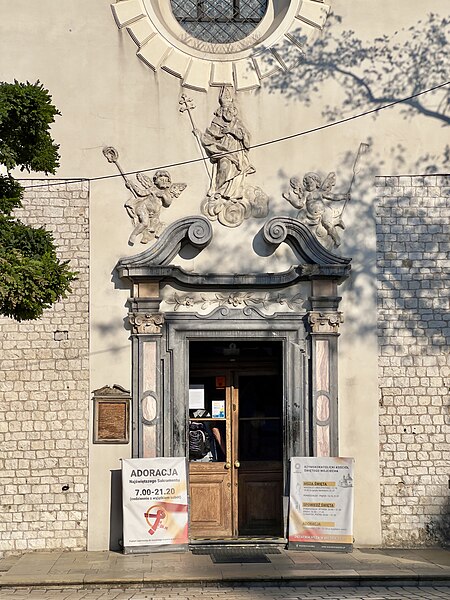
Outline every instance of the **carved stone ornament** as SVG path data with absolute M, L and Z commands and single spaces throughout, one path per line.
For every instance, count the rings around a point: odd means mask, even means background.
M 307 172 L 302 180 L 298 177 L 292 177 L 290 181 L 290 189 L 283 194 L 283 198 L 289 202 L 294 208 L 298 209 L 297 218 L 307 226 L 324 247 L 329 248 L 337 247 L 341 244 L 338 228 L 343 230 L 345 226 L 342 220 L 343 205 L 336 209 L 330 205 L 335 202 L 347 202 L 350 194 L 336 194 L 330 193 L 336 182 L 335 172 L 330 173 L 324 180 L 316 172 Z
M 267 293 L 259 295 L 253 292 L 242 292 L 221 293 L 217 292 L 213 294 L 184 294 L 182 295 L 175 293 L 170 298 L 166 300 L 167 304 L 173 306 L 174 311 L 182 310 L 187 311 L 191 309 L 198 310 L 206 310 L 210 308 L 214 308 L 223 307 L 243 309 L 251 306 L 258 306 L 267 311 L 272 306 L 286 307 L 292 311 L 298 310 L 302 308 L 304 303 L 304 298 L 301 293 L 291 296 L 282 293 L 270 294 Z
M 306 225 L 291 217 L 275 217 L 266 222 L 261 232 L 263 240 L 273 248 L 283 243 L 288 244 L 305 264 L 300 264 L 280 273 L 249 273 L 245 274 L 227 273 L 202 273 L 188 272 L 177 266 L 169 265 L 172 258 L 177 255 L 184 244 L 188 244 L 199 251 L 208 246 L 212 239 L 212 225 L 206 218 L 201 216 L 193 216 L 180 219 L 171 224 L 151 247 L 136 255 L 121 258 L 116 266 L 119 277 L 137 283 L 145 278 L 149 281 L 163 281 L 183 287 L 196 288 L 201 291 L 238 287 L 245 290 L 284 288 L 299 282 L 318 278 L 322 279 L 331 278 L 337 282 L 343 282 L 348 276 L 351 269 L 350 265 L 351 259 L 338 256 L 325 249 L 317 240 Z
M 323 312 L 325 313 L 313 311 L 308 313 L 308 318 L 312 333 L 319 333 L 334 334 L 338 333 L 340 324 L 343 323 L 343 316 L 341 312 Z
M 323 246 L 312 233 L 309 227 L 300 220 L 295 218 L 282 216 L 284 217 L 274 217 L 265 223 L 262 233 L 264 239 L 268 244 L 278 245 L 283 242 L 287 243 L 307 264 L 311 266 L 311 276 L 315 276 L 335 273 L 337 276 L 340 269 L 342 274 L 349 272 L 351 259 L 342 257 L 334 254 Z
M 164 321 L 164 316 L 160 313 L 130 313 L 128 318 L 130 323 L 132 326 L 133 333 L 138 334 L 160 334 Z
M 269 199 L 262 189 L 247 184 L 247 177 L 256 172 L 249 159 L 250 134 L 240 119 L 231 88 L 223 86 L 220 93 L 219 105 L 210 124 L 203 133 L 195 127 L 192 116 L 193 102 L 183 94 L 180 100 L 180 112 L 187 112 L 203 157 L 209 159 L 210 169 L 205 159 L 205 165 L 209 179 L 209 189 L 201 207 L 202 214 L 212 221 L 216 220 L 228 227 L 237 227 L 250 218 L 266 218 L 269 210 Z
M 104 147 L 103 152 L 109 163 L 114 163 L 122 176 L 126 187 L 134 194 L 125 202 L 125 207 L 133 222 L 134 227 L 129 239 L 129 244 L 133 246 L 137 238 L 141 235 L 140 242 L 145 244 L 159 237 L 165 226 L 160 220 L 161 209 L 170 207 L 174 199 L 178 198 L 187 186 L 185 183 L 172 183 L 170 173 L 165 170 L 157 170 L 152 179 L 143 173 L 138 173 L 136 177 L 137 183 L 125 175 L 118 161 L 119 155 L 115 147 Z
M 290 189 L 283 193 L 283 198 L 289 202 L 293 207 L 299 210 L 297 218 L 308 227 L 325 248 L 330 249 L 339 246 L 341 242 L 338 229 L 345 229 L 342 217 L 351 195 L 352 186 L 358 172 L 358 165 L 362 156 L 368 152 L 370 148 L 369 144 L 361 142 L 355 157 L 352 170 L 353 174 L 348 192 L 343 194 L 330 193 L 336 182 L 336 176 L 334 172 L 330 172 L 324 180 L 315 172 L 309 172 L 304 175 L 303 180 L 295 176 L 290 179 Z M 343 202 L 336 208 L 330 205 L 336 202 Z
M 180 219 L 169 225 L 158 240 L 149 248 L 134 256 L 121 258 L 116 267 L 119 271 L 120 277 L 127 277 L 134 273 L 140 273 L 141 277 L 145 274 L 150 276 L 150 272 L 143 272 L 146 267 L 151 270 L 158 266 L 168 265 L 174 256 L 178 254 L 183 244 L 188 243 L 195 248 L 200 250 L 208 246 L 212 239 L 212 227 L 208 220 L 201 216 L 193 216 Z

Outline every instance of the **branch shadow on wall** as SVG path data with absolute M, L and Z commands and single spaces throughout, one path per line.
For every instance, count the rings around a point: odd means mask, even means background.
M 450 79 L 450 57 L 448 50 L 450 39 L 450 19 L 432 13 L 408 28 L 401 29 L 391 36 L 384 35 L 367 42 L 361 39 L 351 30 L 341 30 L 342 17 L 331 13 L 319 39 L 307 48 L 300 65 L 289 71 L 280 71 L 271 77 L 267 84 L 269 90 L 280 92 L 306 106 L 313 104 L 318 97 L 322 84 L 334 83 L 342 90 L 343 98 L 340 103 L 324 105 L 321 115 L 330 120 L 336 120 L 358 112 L 373 109 L 386 104 L 397 102 L 446 82 Z M 448 86 L 431 93 L 406 100 L 401 105 L 401 112 L 405 118 L 420 114 L 438 120 L 444 125 L 450 125 L 450 92 Z M 288 52 L 290 43 L 287 42 L 283 53 Z

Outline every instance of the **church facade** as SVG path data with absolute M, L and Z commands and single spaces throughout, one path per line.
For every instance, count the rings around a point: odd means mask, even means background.
M 285 540 L 289 491 L 289 460 L 295 456 L 338 456 L 355 458 L 355 545 L 431 546 L 444 542 L 449 526 L 448 467 L 450 434 L 446 412 L 449 369 L 448 339 L 449 189 L 445 74 L 449 67 L 445 51 L 436 71 L 421 58 L 418 40 L 434 31 L 433 52 L 438 58 L 446 19 L 443 1 L 433 0 L 428 18 L 411 2 L 317 0 L 166 3 L 158 0 L 80 1 L 62 14 L 55 1 L 47 0 L 44 7 L 7 7 L 8 31 L 0 43 L 5 60 L 3 80 L 42 80 L 62 114 L 51 132 L 61 147 L 61 165 L 56 178 L 22 180 L 26 193 L 20 218 L 52 230 L 60 253 L 79 274 L 71 293 L 33 323 L 1 319 L 0 394 L 1 490 L 0 553 L 50 549 L 120 549 L 122 537 L 120 460 L 131 457 L 184 456 L 189 458 L 190 539 Z M 204 457 L 188 448 L 192 423 L 206 430 L 211 440 Z

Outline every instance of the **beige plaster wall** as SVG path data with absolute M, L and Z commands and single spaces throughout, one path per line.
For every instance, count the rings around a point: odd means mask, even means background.
M 129 172 L 198 158 L 198 151 L 187 116 L 178 112 L 180 81 L 165 72 L 155 73 L 135 57 L 136 47 L 126 32 L 117 30 L 108 0 L 81 0 L 77 3 L 55 0 L 37 2 L 0 0 L 4 23 L 0 46 L 3 80 L 40 80 L 50 89 L 62 115 L 52 129 L 61 147 L 60 177 L 101 178 L 91 182 L 91 204 L 90 390 L 116 383 L 130 390 L 130 333 L 124 325 L 128 290 L 114 278 L 114 266 L 120 257 L 142 251 L 141 244 L 131 247 L 126 244 L 132 225 L 123 206 L 129 195 L 120 177 L 106 178 L 117 173 L 102 155 L 102 147 L 113 144 L 119 151 L 121 166 Z M 251 160 L 257 170 L 250 180 L 264 189 L 271 199 L 269 216 L 297 213 L 282 197 L 291 176 L 312 170 L 337 172 L 336 192 L 346 192 L 351 176 L 352 162 L 360 143 L 370 141 L 371 151 L 362 161 L 345 217 L 347 227 L 340 251 L 354 260 L 351 278 L 340 288 L 346 321 L 341 329 L 340 388 L 340 454 L 356 458 L 358 482 L 356 492 L 356 543 L 375 544 L 381 542 L 378 457 L 378 404 L 375 299 L 375 269 L 374 174 L 424 171 L 431 162 L 444 169 L 442 157 L 446 142 L 440 121 L 417 112 L 411 118 L 399 106 L 382 111 L 376 119 L 371 116 L 251 151 Z M 256 144 L 326 124 L 330 118 L 321 114 L 326 104 L 340 108 L 344 98 L 342 87 L 331 81 L 322 84 L 308 105 L 298 92 L 289 93 L 290 85 L 301 86 L 301 80 L 267 79 L 259 90 L 238 93 L 237 100 L 242 118 Z M 187 270 L 244 271 L 277 271 L 286 269 L 297 260 L 288 248 L 280 248 L 270 257 L 260 256 L 253 250 L 253 239 L 265 221 L 250 220 L 234 231 L 214 223 L 214 239 L 209 249 L 192 260 L 176 259 Z M 380 0 L 332 0 L 333 12 L 343 18 L 332 33 L 339 39 L 339 29 L 352 29 L 363 42 L 415 24 L 423 17 L 423 2 Z M 99 549 L 108 547 L 109 523 L 110 471 L 120 467 L 119 459 L 130 454 L 129 446 L 90 446 L 89 548 Z M 208 184 L 203 164 L 197 163 L 171 169 L 173 181 L 187 182 L 188 187 L 161 218 L 167 223 L 187 214 L 197 214 Z M 201 130 L 208 125 L 217 106 L 218 89 L 206 93 L 186 91 L 195 101 L 194 121 Z M 430 0 L 426 9 L 446 15 L 448 7 L 445 0 Z M 356 112 L 349 106 L 345 117 Z

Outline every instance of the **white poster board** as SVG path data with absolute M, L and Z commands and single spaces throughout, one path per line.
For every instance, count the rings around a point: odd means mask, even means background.
M 289 549 L 297 549 L 347 551 L 351 551 L 353 547 L 353 482 L 354 458 L 320 457 L 293 457 L 291 461 L 290 489 L 289 528 Z
M 203 384 L 190 384 L 189 389 L 189 409 L 205 409 L 205 390 Z
M 179 458 L 160 457 L 141 459 L 122 459 L 123 522 L 123 544 L 125 554 L 134 552 L 187 549 L 188 539 L 187 461 L 185 457 Z

